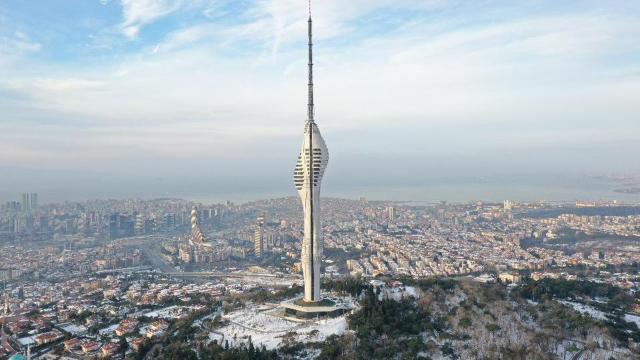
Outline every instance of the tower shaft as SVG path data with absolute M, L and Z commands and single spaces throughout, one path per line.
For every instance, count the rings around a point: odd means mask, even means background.
M 303 205 L 304 215 L 304 237 L 302 247 L 302 266 L 304 281 L 304 301 L 309 302 L 317 302 L 321 300 L 320 291 L 320 265 L 322 257 L 322 241 L 319 216 L 320 208 L 320 187 L 322 178 L 328 162 L 328 150 L 316 124 L 314 119 L 313 68 L 312 33 L 311 13 L 308 20 L 308 110 L 303 144 L 294 173 L 294 181 Z

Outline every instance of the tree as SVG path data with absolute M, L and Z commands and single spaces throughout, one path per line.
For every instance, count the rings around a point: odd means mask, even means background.
M 466 317 L 460 319 L 458 323 L 459 326 L 465 328 L 467 328 L 472 325 L 472 321 L 470 318 Z

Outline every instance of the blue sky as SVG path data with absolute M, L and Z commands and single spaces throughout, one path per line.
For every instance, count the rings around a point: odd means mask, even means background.
M 75 189 L 82 189 L 82 197 L 146 195 L 187 192 L 254 191 L 285 193 L 291 188 L 290 175 L 300 143 L 305 112 L 306 0 L 227 1 L 221 0 L 50 0 L 32 1 L 4 0 L 0 2 L 0 173 L 0 200 L 8 200 L 21 191 L 40 191 L 45 198 L 73 197 Z M 404 186 L 460 178 L 544 175 L 561 178 L 583 174 L 640 173 L 640 118 L 640 3 L 635 1 L 571 1 L 327 0 L 314 2 L 317 117 L 332 155 L 325 186 L 329 193 L 365 186 Z

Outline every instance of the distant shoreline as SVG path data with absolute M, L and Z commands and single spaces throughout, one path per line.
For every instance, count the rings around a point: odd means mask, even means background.
M 412 204 L 438 204 L 444 201 L 450 204 L 475 202 L 492 203 L 501 203 L 505 200 L 534 203 L 542 201 L 552 203 L 599 202 L 614 202 L 629 204 L 640 204 L 640 184 L 603 182 L 589 178 L 561 178 L 554 182 L 532 182 L 505 179 L 496 181 L 443 181 L 435 183 L 426 182 L 409 185 L 377 185 L 373 186 L 333 184 L 329 177 L 321 196 L 324 198 L 359 199 L 363 198 L 369 201 L 381 201 Z M 42 204 L 70 201 L 84 201 L 98 199 L 142 199 L 177 198 L 206 204 L 232 202 L 238 204 L 269 199 L 295 196 L 295 188 L 287 182 L 270 189 L 253 189 L 247 188 L 229 189 L 212 186 L 205 188 L 191 188 L 186 191 L 182 188 L 174 188 L 170 191 L 148 187 L 144 189 L 132 187 L 122 191 L 117 188 L 104 188 L 98 194 L 91 191 L 62 191 L 56 188 L 36 189 Z M 19 200 L 19 192 L 10 192 L 3 188 L 0 194 L 0 203 Z
M 640 194 L 640 187 L 630 187 L 632 188 L 628 188 L 614 189 L 613 191 L 617 193 L 626 194 Z

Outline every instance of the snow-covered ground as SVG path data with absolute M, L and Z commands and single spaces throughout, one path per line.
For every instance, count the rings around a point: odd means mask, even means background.
M 570 306 L 576 311 L 582 314 L 586 313 L 595 319 L 602 320 L 606 320 L 606 314 L 588 305 L 583 304 L 564 300 L 559 300 L 560 303 Z
M 212 341 L 216 340 L 219 344 L 222 344 L 223 342 L 224 336 L 221 334 L 214 332 L 210 332 L 208 338 L 209 336 L 209 340 Z
M 31 336 L 26 336 L 28 337 L 19 338 L 17 341 L 23 346 L 31 345 L 35 344 L 35 337 Z
M 445 302 L 449 310 L 450 309 L 459 306 L 462 302 L 466 301 L 467 297 L 465 293 L 462 291 L 455 291 L 453 295 L 447 296 Z
M 417 288 L 408 286 L 401 286 L 392 288 L 384 287 L 379 297 L 380 301 L 384 298 L 399 301 L 403 298 L 413 297 L 418 298 Z
M 160 309 L 145 313 L 144 316 L 151 318 L 178 319 L 188 314 L 190 312 L 195 310 L 195 307 L 183 306 L 178 306 L 174 305 L 169 307 Z
M 628 322 L 634 322 L 640 329 L 640 316 L 629 314 L 625 314 L 624 319 Z
M 594 307 L 576 302 L 574 302 L 563 300 L 558 301 L 564 304 L 571 306 L 575 310 L 583 314 L 588 313 L 592 317 L 599 320 L 606 320 L 607 318 L 605 313 L 594 308 Z M 631 314 L 625 314 L 624 319 L 628 322 L 632 322 L 636 324 L 640 329 L 640 316 Z
M 209 334 L 210 340 L 216 340 L 222 343 L 227 340 L 231 346 L 236 346 L 242 343 L 248 343 L 250 337 L 254 346 L 264 346 L 269 349 L 274 349 L 281 345 L 286 335 L 293 332 L 293 340 L 301 342 L 322 341 L 332 334 L 341 335 L 347 328 L 346 316 L 323 320 L 304 322 L 294 322 L 281 317 L 281 309 L 274 309 L 260 312 L 256 307 L 247 307 L 224 316 L 230 323 L 214 332 Z
M 212 319 L 219 315 L 222 315 L 222 309 L 219 309 L 215 311 L 214 312 L 194 321 L 193 326 L 195 326 L 201 328 L 205 320 Z
M 79 335 L 85 334 L 87 332 L 87 328 L 86 327 L 82 325 L 78 325 L 70 323 L 68 324 L 62 324 L 58 327 L 63 330 L 69 333 L 74 336 Z
M 119 325 L 118 323 L 117 323 L 110 326 L 99 330 L 98 333 L 100 335 L 107 335 L 112 334 Z
M 149 324 L 145 325 L 139 328 L 137 332 L 138 334 L 145 335 L 149 329 L 149 325 L 147 325 Z

